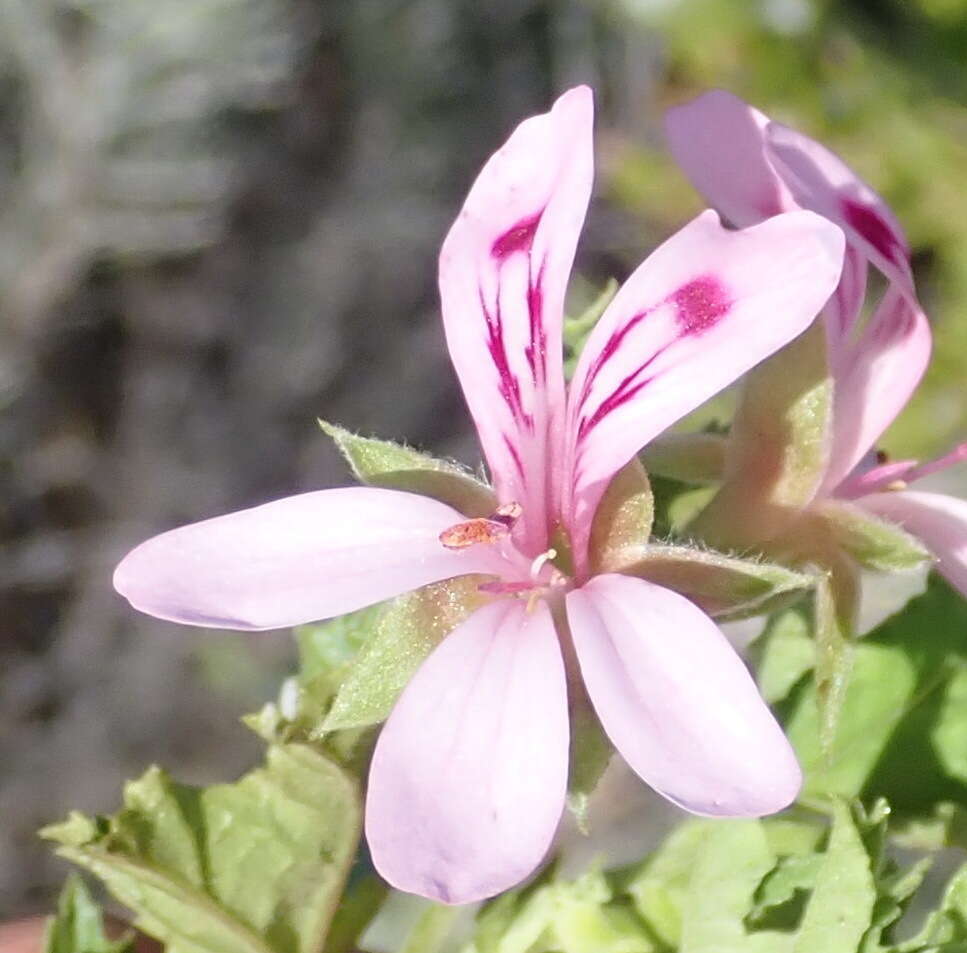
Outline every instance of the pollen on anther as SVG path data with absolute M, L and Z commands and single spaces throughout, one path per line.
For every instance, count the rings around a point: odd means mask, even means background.
M 439 540 L 446 549 L 461 550 L 477 544 L 492 544 L 506 537 L 510 531 L 509 527 L 502 522 L 484 518 L 475 518 L 450 527 L 439 534 Z

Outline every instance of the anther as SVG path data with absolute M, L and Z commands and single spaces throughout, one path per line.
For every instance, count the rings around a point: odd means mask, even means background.
M 492 544 L 506 538 L 522 513 L 522 507 L 516 501 L 501 505 L 490 517 L 471 519 L 453 526 L 443 531 L 438 537 L 443 546 L 449 549 L 458 550 L 478 544 Z

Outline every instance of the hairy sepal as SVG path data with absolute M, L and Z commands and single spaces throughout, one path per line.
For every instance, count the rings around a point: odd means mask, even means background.
M 360 436 L 336 425 L 319 420 L 320 428 L 332 438 L 358 480 L 367 485 L 416 493 L 436 499 L 448 504 L 469 517 L 487 517 L 495 511 L 497 504 L 492 489 L 466 469 L 453 462 L 438 459 L 394 442 Z
M 815 586 L 815 579 L 813 575 L 792 570 L 782 566 L 757 560 L 740 558 L 706 549 L 666 544 L 645 544 L 635 551 L 629 547 L 622 554 L 629 560 L 613 570 L 643 578 L 684 595 L 713 617 L 722 620 L 738 619 L 778 610 L 794 602 Z
M 872 514 L 858 506 L 842 501 L 829 501 L 822 505 L 820 513 L 836 543 L 864 568 L 882 572 L 895 572 L 915 569 L 932 560 L 932 555 L 920 541 L 899 526 Z
M 371 636 L 359 652 L 340 685 L 319 731 L 325 733 L 366 727 L 380 723 L 388 716 L 403 689 L 421 663 L 449 632 L 490 598 L 478 590 L 485 577 L 465 576 L 427 586 L 399 597 L 388 604 L 374 624 Z
M 714 546 L 726 548 L 757 546 L 781 533 L 812 500 L 821 483 L 829 459 L 833 386 L 828 371 L 825 336 L 821 322 L 815 322 L 807 331 L 748 375 L 731 431 L 725 468 L 725 479 L 719 493 L 692 526 L 693 531 Z
M 620 567 L 628 562 L 630 554 L 646 544 L 651 532 L 654 518 L 654 500 L 647 474 L 638 458 L 634 458 L 616 473 L 597 507 L 592 525 L 589 547 L 590 564 L 594 573 L 621 571 Z

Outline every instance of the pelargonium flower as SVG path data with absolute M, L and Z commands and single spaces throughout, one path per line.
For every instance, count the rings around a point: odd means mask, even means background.
M 743 664 L 712 620 L 685 597 L 640 578 L 592 571 L 591 523 L 608 484 L 646 442 L 805 329 L 833 291 L 842 266 L 841 231 L 813 213 L 797 211 L 742 232 L 729 231 L 707 210 L 659 248 L 627 281 L 596 326 L 567 389 L 562 370 L 562 323 L 566 285 L 590 195 L 593 172 L 591 92 L 582 86 L 562 95 L 550 112 L 524 121 L 483 168 L 442 247 L 439 284 L 448 347 L 486 455 L 499 505 L 490 518 L 470 518 L 437 500 L 388 489 L 346 488 L 307 493 L 167 532 L 133 550 L 116 569 L 115 586 L 138 610 L 181 623 L 243 629 L 284 627 L 341 614 L 433 582 L 468 574 L 487 574 L 481 588 L 489 601 L 451 632 L 424 662 L 397 702 L 377 741 L 369 777 L 365 829 L 376 867 L 393 886 L 448 902 L 466 902 L 495 894 L 522 880 L 541 862 L 558 824 L 565 798 L 569 749 L 566 655 L 573 652 L 602 726 L 630 766 L 661 794 L 688 810 L 702 814 L 757 816 L 780 810 L 795 797 L 801 781 L 796 759 Z
M 916 297 L 908 244 L 898 220 L 883 199 L 836 155 L 805 135 L 773 121 L 758 110 L 726 91 L 714 90 L 666 113 L 666 133 L 672 153 L 698 191 L 736 225 L 747 226 L 800 207 L 825 216 L 845 230 L 847 248 L 840 282 L 824 313 L 830 370 L 834 385 L 830 450 L 826 470 L 816 490 L 813 508 L 821 508 L 825 500 L 847 500 L 902 526 L 925 543 L 937 557 L 937 569 L 967 595 L 967 501 L 940 494 L 907 490 L 911 482 L 967 458 L 967 443 L 936 460 L 918 467 L 916 461 L 877 462 L 875 444 L 906 404 L 923 376 L 931 353 L 931 329 Z M 883 274 L 889 284 L 872 316 L 861 322 L 869 263 Z M 709 164 L 705 158 L 713 148 L 718 161 Z

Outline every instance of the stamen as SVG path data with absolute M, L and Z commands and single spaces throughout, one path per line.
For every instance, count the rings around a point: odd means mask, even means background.
M 556 549 L 551 548 L 536 557 L 531 564 L 530 573 L 532 578 L 536 581 L 545 564 L 557 557 Z
M 464 549 L 477 544 L 492 544 L 506 538 L 522 513 L 522 506 L 516 502 L 509 502 L 498 507 L 494 514 L 486 518 L 474 518 L 455 525 L 443 531 L 438 538 L 444 547 L 454 550 Z
M 509 536 L 510 528 L 503 523 L 484 518 L 476 518 L 455 525 L 440 533 L 439 540 L 445 548 L 453 550 L 461 550 L 477 544 L 493 544 Z
M 887 484 L 884 489 L 888 491 L 901 491 L 907 489 L 909 485 L 906 481 L 898 479 Z

